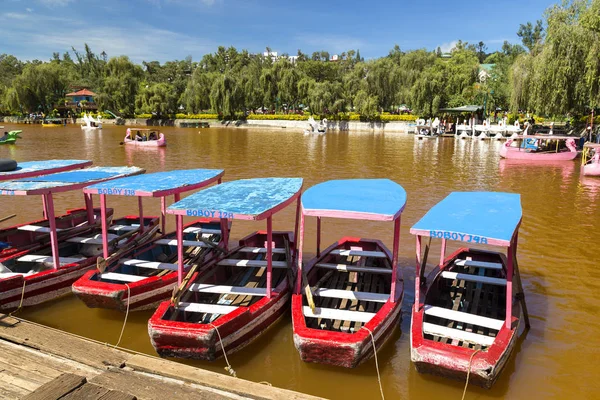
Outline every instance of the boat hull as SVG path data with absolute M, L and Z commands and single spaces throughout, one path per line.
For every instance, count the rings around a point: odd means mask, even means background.
M 586 176 L 600 176 L 600 162 L 595 162 L 584 165 L 582 168 L 582 174 Z
M 556 152 L 528 152 L 517 147 L 511 147 L 512 140 L 508 140 L 500 149 L 500 156 L 507 159 L 525 160 L 532 161 L 569 161 L 575 159 L 579 153 L 575 150 Z

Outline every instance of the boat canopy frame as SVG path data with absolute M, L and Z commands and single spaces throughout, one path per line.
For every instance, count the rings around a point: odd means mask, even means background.
M 228 239 L 227 228 L 229 219 L 250 220 L 257 221 L 266 219 L 267 231 L 266 255 L 267 261 L 267 297 L 272 298 L 273 239 L 272 216 L 296 201 L 297 203 L 295 230 L 295 238 L 297 237 L 301 192 L 303 184 L 303 178 L 256 178 L 231 181 L 202 190 L 168 207 L 167 213 L 176 215 L 176 225 L 178 248 L 178 285 L 182 284 L 184 271 L 183 256 L 183 216 L 220 218 L 224 249 L 228 252 Z
M 182 170 L 166 171 L 122 178 L 108 182 L 103 182 L 88 186 L 83 189 L 87 202 L 91 202 L 91 196 L 95 194 L 100 196 L 102 227 L 103 257 L 108 259 L 108 229 L 106 217 L 107 212 L 106 195 L 116 195 L 137 197 L 140 223 L 140 233 L 144 231 L 143 215 L 143 197 L 161 198 L 161 225 L 163 234 L 165 233 L 166 223 L 166 198 L 170 195 L 174 195 L 174 202 L 180 201 L 181 193 L 203 188 L 215 182 L 220 184 L 225 171 L 221 169 L 191 169 L 189 170 Z
M 517 261 L 518 232 L 522 219 L 522 208 L 519 194 L 494 192 L 452 192 L 432 208 L 410 229 L 410 233 L 416 236 L 415 298 L 415 313 L 425 306 L 420 301 L 421 283 L 424 279 L 424 275 L 427 260 L 421 257 L 422 237 L 441 239 L 440 267 L 445 263 L 447 240 L 464 242 L 473 245 L 485 245 L 506 247 L 507 257 L 506 311 L 505 326 L 510 329 L 512 323 L 513 275 L 517 278 L 520 286 L 520 276 Z M 428 253 L 429 243 L 424 252 Z
M 58 239 L 54 207 L 53 194 L 71 191 L 80 190 L 92 183 L 96 183 L 133 175 L 143 174 L 146 170 L 136 167 L 93 167 L 84 169 L 69 171 L 11 181 L 0 182 L 0 195 L 41 195 L 43 200 L 44 218 L 48 219 L 49 223 L 53 266 L 56 271 L 60 265 L 58 245 Z M 92 224 L 94 219 L 93 206 L 90 196 L 84 194 L 88 223 Z M 106 215 L 102 215 L 104 225 Z
M 298 239 L 297 274 L 295 293 L 301 294 L 303 246 L 304 238 L 305 216 L 311 216 L 316 217 L 317 229 L 317 257 L 321 256 L 321 221 L 322 217 L 333 218 L 379 221 L 394 221 L 394 226 L 392 260 L 392 280 L 390 296 L 390 301 L 395 302 L 397 290 L 396 286 L 398 274 L 398 260 L 401 220 L 401 214 L 406 206 L 407 196 L 405 189 L 394 181 L 387 179 L 347 179 L 343 180 L 332 180 L 320 183 L 306 190 L 302 197 L 300 215 L 300 230 Z

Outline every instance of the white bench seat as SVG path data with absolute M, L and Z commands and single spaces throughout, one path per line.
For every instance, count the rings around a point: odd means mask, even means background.
M 178 264 L 172 263 L 166 263 L 136 259 L 122 259 L 121 262 L 122 265 L 133 266 L 141 268 L 145 268 L 161 270 L 165 270 L 178 271 Z M 184 268 L 189 268 L 189 265 L 184 265 Z
M 369 292 L 362 292 L 346 290 L 334 289 L 323 288 L 319 288 L 314 291 L 314 295 L 321 297 L 344 299 L 354 300 L 369 301 L 383 303 L 387 302 L 389 298 L 389 294 L 385 294 Z
M 19 230 L 35 232 L 44 233 L 50 233 L 51 229 L 48 227 L 39 226 L 35 225 L 24 225 L 17 228 Z M 56 231 L 59 232 L 63 230 L 58 228 L 57 227 Z
M 119 232 L 122 231 L 130 231 L 139 230 L 139 225 L 113 225 L 108 227 L 108 230 L 113 231 Z
M 218 229 L 212 229 L 196 227 L 188 227 L 183 230 L 184 233 L 193 233 L 212 234 L 216 234 L 220 235 L 222 230 Z
M 442 277 L 447 279 L 456 280 L 463 280 L 467 281 L 487 284 L 491 284 L 501 286 L 506 286 L 506 279 L 481 276 L 463 273 L 452 272 L 448 271 L 442 272 Z
M 74 243 L 87 244 L 93 244 L 97 245 L 99 244 L 103 244 L 102 239 L 103 238 L 99 238 L 79 237 L 74 237 L 66 240 L 66 242 Z
M 257 254 L 262 253 L 266 254 L 268 250 L 264 247 L 245 247 L 241 249 L 240 248 L 239 252 L 246 253 L 252 253 Z M 272 248 L 272 253 L 275 254 L 285 254 L 285 251 L 286 252 L 284 248 Z
M 446 327 L 430 323 L 423 323 L 423 333 L 432 335 L 439 336 L 481 345 L 485 346 L 489 346 L 494 343 L 495 337 L 492 337 L 479 334 Z
M 424 305 L 424 314 L 445 319 L 488 328 L 496 330 L 500 330 L 504 324 L 504 320 L 500 320 L 463 312 L 453 310 L 446 308 L 428 305 Z
M 458 259 L 456 260 L 455 261 L 455 265 L 459 266 L 470 267 L 483 268 L 487 269 L 502 270 L 503 267 L 501 263 L 488 262 L 469 260 L 464 260 Z
M 219 314 L 224 315 L 236 310 L 239 307 L 235 306 L 219 305 L 213 304 L 191 303 L 184 302 L 180 302 L 177 307 L 177 309 L 188 312 L 204 313 L 215 314 Z
M 35 255 L 29 254 L 31 255 L 26 255 L 21 257 L 16 260 L 22 262 L 31 262 L 46 263 L 46 262 L 53 263 L 53 257 L 46 255 Z M 84 260 L 87 258 L 77 257 L 59 257 L 59 261 L 61 265 L 79 262 Z
M 359 256 L 379 258 L 387 258 L 387 256 L 384 252 L 376 251 L 351 250 L 343 249 L 337 249 L 330 252 L 330 254 L 344 256 Z
M 357 322 L 361 322 L 366 323 L 370 321 L 376 314 L 375 313 L 355 311 L 339 310 L 335 309 L 327 308 L 316 307 L 314 313 L 309 306 L 303 306 L 303 313 L 305 317 L 314 318 L 321 318 Z
M 228 266 L 249 267 L 267 267 L 267 260 L 256 260 L 234 259 L 225 259 L 220 261 L 217 265 L 222 266 Z M 272 268 L 288 268 L 287 262 L 283 261 L 272 261 Z
M 227 294 L 238 294 L 254 296 L 267 296 L 266 288 L 257 288 L 241 287 L 221 285 L 205 284 L 191 284 L 188 290 L 195 292 L 204 293 Z
M 391 274 L 393 270 L 386 268 L 364 267 L 344 264 L 324 263 L 317 263 L 316 267 L 334 270 L 345 272 L 364 272 L 382 274 Z
M 186 247 L 207 247 L 209 246 L 205 243 L 201 241 L 183 240 L 183 246 Z M 162 245 L 176 246 L 179 244 L 178 243 L 177 239 L 159 239 L 154 242 L 154 243 Z
M 141 280 L 148 278 L 146 277 L 138 276 L 134 275 L 117 273 L 109 272 L 105 273 L 101 273 L 100 278 L 107 280 L 112 280 L 126 282 L 131 282 L 129 283 L 137 282 Z

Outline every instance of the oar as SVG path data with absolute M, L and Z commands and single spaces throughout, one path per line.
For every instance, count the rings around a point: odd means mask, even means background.
M 147 231 L 144 232 L 144 234 L 135 239 L 131 242 L 126 244 L 125 246 L 109 256 L 107 259 L 100 257 L 97 258 L 97 269 L 102 273 L 104 272 L 107 266 L 111 262 L 115 259 L 119 259 L 122 255 L 130 250 L 135 247 L 141 244 L 150 238 L 153 237 L 158 229 L 158 225 Z M 116 242 L 126 238 L 134 235 L 140 231 L 137 229 L 128 232 L 113 239 L 108 242 L 108 246 L 110 246 Z
M 513 265 L 515 276 L 517 279 L 517 289 L 518 287 L 517 299 L 521 304 L 525 321 L 526 327 L 528 330 L 530 327 L 530 321 L 526 303 L 525 298 L 524 292 L 520 275 L 517 259 L 515 254 L 513 252 Z
M 199 232 L 196 236 L 197 240 L 204 243 L 205 244 L 213 249 L 218 251 L 222 253 L 226 253 L 226 251 L 216 243 L 215 242 L 203 237 L 202 236 L 201 232 Z
M 288 285 L 291 291 L 293 292 L 294 288 L 294 281 L 295 283 L 294 275 L 293 266 L 290 248 L 289 241 L 287 237 L 288 236 L 284 236 L 284 243 L 286 259 L 287 267 L 286 269 L 288 281 Z
M 432 238 L 431 236 L 430 236 L 427 244 L 424 251 L 423 259 L 421 265 L 421 278 L 425 277 L 424 276 L 429 251 Z M 422 280 L 421 284 L 425 283 Z
M 16 214 L 12 214 L 10 215 L 9 215 L 0 219 L 0 222 L 4 222 L 5 221 L 13 218 L 16 217 Z

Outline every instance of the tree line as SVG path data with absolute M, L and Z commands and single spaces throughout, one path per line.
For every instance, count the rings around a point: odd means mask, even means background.
M 488 110 L 526 110 L 551 116 L 585 113 L 600 103 L 600 0 L 570 0 L 547 9 L 543 20 L 521 25 L 518 32 L 523 44 L 504 43 L 500 50 L 488 53 L 484 42 L 473 44 L 459 41 L 448 56 L 439 49 L 402 51 L 397 45 L 385 56 L 365 61 L 358 50 L 349 50 L 339 55 L 338 61 L 333 62 L 326 51 L 304 54 L 299 50 L 295 57 L 272 57 L 269 48 L 265 55 L 256 55 L 230 47 L 219 47 L 215 53 L 204 55 L 198 63 L 189 58 L 161 63 L 152 61 L 136 64 L 124 55 L 109 58 L 104 52 L 96 54 L 86 44 L 83 52 L 74 49 L 63 54 L 55 53 L 49 61 L 22 61 L 11 55 L 0 55 L 0 113 L 15 114 L 42 111 L 48 114 L 75 87 L 86 87 L 97 93 L 96 101 L 100 110 L 110 110 L 126 117 L 144 113 L 164 116 L 180 112 L 195 113 L 210 111 L 227 116 L 260 110 L 283 112 L 299 112 L 306 109 L 315 114 L 334 114 L 340 112 L 354 112 L 367 116 L 396 111 L 400 105 L 406 105 L 420 116 L 434 115 L 442 108 L 472 104 L 485 105 Z M 485 80 L 480 79 L 481 64 L 494 64 Z

